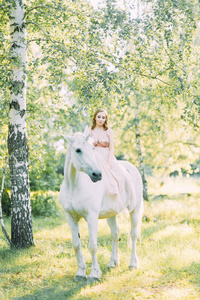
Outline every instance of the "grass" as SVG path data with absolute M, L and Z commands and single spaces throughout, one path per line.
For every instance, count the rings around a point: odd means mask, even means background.
M 130 229 L 129 216 L 125 213 L 119 215 L 118 219 L 121 231 L 120 256 L 121 266 L 108 272 L 107 267 L 110 257 L 112 247 L 109 229 L 105 220 L 99 220 L 98 241 L 98 260 L 103 273 L 101 281 L 88 286 L 85 282 L 75 282 L 74 278 L 77 268 L 76 261 L 71 242 L 71 234 L 62 210 L 59 210 L 59 216 L 33 219 L 35 247 L 23 250 L 10 250 L 3 238 L 4 234 L 0 233 L 0 300 L 17 299 L 25 300 L 40 299 L 56 300 L 69 299 L 133 299 L 142 300 L 146 299 L 173 300 L 200 299 L 200 208 L 199 204 L 200 192 L 200 185 L 196 182 L 189 180 L 183 182 L 177 179 L 169 181 L 162 189 L 154 182 L 150 182 L 150 201 L 145 203 L 145 210 L 142 228 L 142 241 L 140 246 L 138 242 L 137 250 L 140 262 L 140 269 L 131 271 L 128 269 L 130 254 L 130 250 L 127 245 L 128 235 Z M 80 231 L 83 253 L 87 267 L 87 275 L 90 271 L 91 259 L 87 248 L 88 240 L 88 232 L 86 223 L 83 219 L 80 223 Z M 8 218 L 5 222 L 8 229 L 11 224 Z

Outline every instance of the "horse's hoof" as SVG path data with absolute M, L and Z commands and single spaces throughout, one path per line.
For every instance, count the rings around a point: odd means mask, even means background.
M 116 268 L 116 265 L 108 265 L 107 268 L 109 270 Z
M 89 277 L 87 280 L 87 284 L 91 285 L 97 282 L 100 282 L 100 279 L 96 277 Z
M 85 276 L 76 275 L 74 280 L 77 282 L 81 281 L 85 280 L 84 281 L 88 278 Z
M 108 269 L 115 268 L 119 266 L 119 262 L 115 261 L 113 263 L 109 263 L 109 265 L 107 267 Z
M 109 265 L 107 265 L 107 270 L 110 271 L 111 270 L 111 266 Z
M 129 266 L 129 269 L 130 271 L 138 269 L 138 266 L 136 265 L 134 266 Z

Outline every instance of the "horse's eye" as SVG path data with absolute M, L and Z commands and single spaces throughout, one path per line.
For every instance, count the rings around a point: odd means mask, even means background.
M 77 148 L 79 149 L 76 149 L 76 153 L 80 153 L 79 154 L 82 152 L 81 149 Z

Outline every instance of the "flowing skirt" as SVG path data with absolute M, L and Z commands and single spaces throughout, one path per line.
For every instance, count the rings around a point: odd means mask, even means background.
M 99 167 L 102 173 L 102 179 L 104 182 L 106 189 L 106 197 L 102 203 L 100 216 L 107 217 L 115 215 L 121 212 L 127 207 L 130 213 L 134 208 L 136 204 L 136 197 L 131 176 L 128 172 L 120 163 L 117 159 L 113 156 L 111 167 L 108 166 L 107 161 L 108 161 L 109 149 L 102 147 L 95 147 L 95 156 Z

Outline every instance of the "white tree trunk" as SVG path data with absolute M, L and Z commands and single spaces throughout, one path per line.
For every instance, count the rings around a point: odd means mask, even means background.
M 136 141 L 136 145 L 138 153 L 139 163 L 139 167 L 142 178 L 143 184 L 143 196 L 144 200 L 148 201 L 148 188 L 146 176 L 145 171 L 145 167 L 144 167 L 142 150 L 141 145 L 141 140 L 139 124 L 140 123 L 139 114 L 139 106 L 137 98 L 139 96 L 135 95 L 135 129 Z
M 9 155 L 10 178 L 11 182 L 11 245 L 18 248 L 32 246 L 33 244 L 32 223 L 30 201 L 30 190 L 28 170 L 28 148 L 27 141 L 26 118 L 26 72 L 27 50 L 27 46 L 25 22 L 25 13 L 23 0 L 12 0 L 11 3 L 10 22 L 11 34 L 12 71 L 11 94 L 10 102 L 9 119 L 8 147 Z

